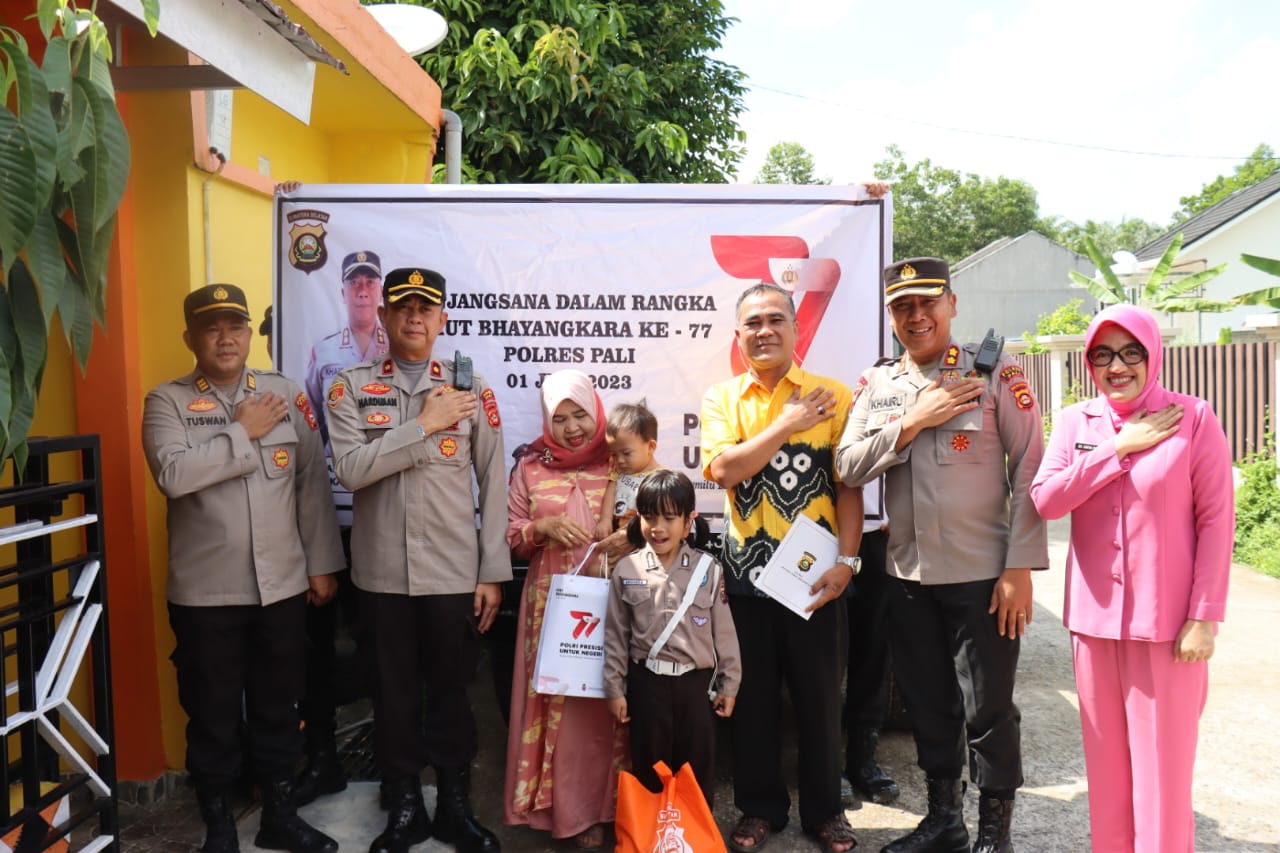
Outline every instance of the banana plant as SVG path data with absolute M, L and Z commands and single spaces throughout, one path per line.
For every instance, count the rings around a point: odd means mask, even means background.
M 96 13 L 96 0 L 84 8 L 74 0 L 35 0 L 35 17 L 46 44 L 41 64 L 34 61 L 24 36 L 14 28 L 0 28 L 0 225 L 0 465 L 12 457 L 20 477 L 27 455 L 26 439 L 43 379 L 49 335 L 56 317 L 82 372 L 87 364 L 95 324 L 105 329 L 107 258 L 129 170 L 130 148 L 108 71 L 111 49 L 107 29 Z M 143 0 L 146 24 L 154 37 L 158 23 L 159 0 Z
M 1256 290 L 1236 297 L 1236 303 L 1240 305 L 1266 305 L 1280 310 L 1280 287 L 1273 287 Z M 1241 259 L 1244 263 L 1256 269 L 1274 276 L 1280 276 L 1280 260 L 1247 254 L 1242 254 Z
M 1068 272 L 1074 282 L 1083 287 L 1103 305 L 1134 302 L 1153 311 L 1167 313 L 1198 311 L 1212 313 L 1229 311 L 1237 306 L 1236 302 L 1190 297 L 1182 295 L 1204 285 L 1221 274 L 1228 267 L 1225 263 L 1173 281 L 1165 281 L 1182 244 L 1182 233 L 1177 233 L 1144 283 L 1136 288 L 1137 299 L 1132 299 L 1125 286 L 1111 268 L 1111 263 L 1098 248 L 1090 236 L 1084 238 L 1086 252 L 1099 271 L 1098 278 L 1091 278 L 1075 270 Z

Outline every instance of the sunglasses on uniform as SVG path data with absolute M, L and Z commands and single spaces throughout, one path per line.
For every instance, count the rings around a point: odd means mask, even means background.
M 1142 345 L 1134 343 L 1126 346 L 1117 351 L 1105 346 L 1098 346 L 1088 350 L 1086 356 L 1090 364 L 1100 368 L 1109 366 L 1117 356 L 1125 365 L 1136 365 L 1145 361 L 1148 356 L 1147 350 Z

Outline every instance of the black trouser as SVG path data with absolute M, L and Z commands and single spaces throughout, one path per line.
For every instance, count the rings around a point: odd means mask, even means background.
M 841 757 L 839 751 L 841 705 L 840 690 L 847 647 L 846 606 L 840 600 L 817 610 L 807 622 L 771 599 L 748 596 L 730 596 L 743 667 L 743 680 L 732 718 L 735 805 L 746 815 L 766 819 L 776 830 L 786 826 L 791 801 L 781 768 L 781 687 L 787 686 L 796 716 L 799 752 L 799 792 L 801 825 L 811 830 L 841 812 Z
M 311 751 L 316 745 L 332 747 L 336 729 L 336 709 L 339 702 L 337 679 L 337 652 L 336 639 L 340 622 L 354 625 L 355 590 L 350 580 L 350 572 L 345 570 L 334 574 L 338 589 L 335 599 L 322 606 L 307 605 L 306 612 L 307 657 L 305 692 L 298 708 L 305 725 L 307 748 Z M 349 540 L 344 530 L 344 549 Z
M 861 572 L 852 579 L 853 595 L 847 599 L 849 644 L 844 720 L 849 739 L 845 771 L 851 771 L 867 757 L 855 755 L 857 741 L 854 733 L 860 729 L 880 730 L 885 718 L 887 705 L 887 683 L 886 679 L 889 649 L 888 624 L 889 601 L 886 580 L 887 531 L 878 530 L 863 533 L 859 554 L 862 560 Z
M 452 770 L 467 767 L 477 753 L 477 729 L 466 689 L 477 667 L 481 640 L 474 614 L 474 594 L 412 596 L 360 591 L 359 608 L 372 676 L 376 757 L 384 780 L 418 775 L 426 765 Z
M 929 778 L 960 779 L 968 752 L 971 779 L 984 791 L 1012 791 L 1023 784 L 1020 753 L 1020 714 L 1012 699 L 1020 641 L 998 636 L 995 615 L 987 613 L 995 580 L 929 586 L 892 577 L 889 581 L 891 605 L 893 668 L 912 722 L 918 753 L 918 763 Z
M 241 767 L 240 727 L 244 707 L 252 769 L 258 780 L 288 779 L 301 754 L 297 701 L 303 690 L 305 645 L 305 594 L 268 605 L 237 605 L 202 607 L 168 604 L 169 616 L 177 644 L 171 657 L 176 669 L 180 704 L 188 715 L 186 764 L 193 783 L 202 791 L 223 792 L 239 778 Z
M 711 669 L 694 670 L 679 676 L 669 676 L 652 673 L 642 663 L 631 661 L 627 677 L 627 709 L 630 717 L 629 734 L 633 771 L 638 780 L 655 793 L 662 792 L 662 784 L 652 765 L 663 760 L 674 774 L 685 762 L 689 763 L 708 804 L 713 807 L 715 790 L 715 718 L 708 694 L 713 673 Z

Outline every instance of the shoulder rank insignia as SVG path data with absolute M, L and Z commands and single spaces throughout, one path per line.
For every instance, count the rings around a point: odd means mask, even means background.
M 495 394 L 491 388 L 487 388 L 480 394 L 480 400 L 488 422 L 491 427 L 496 429 L 501 427 L 501 420 Z
M 206 412 L 217 408 L 217 403 L 204 397 L 199 397 L 189 403 L 186 408 L 190 411 L 197 412 Z
M 1026 381 L 1018 381 L 1013 383 L 1008 387 L 1014 398 L 1017 409 L 1026 410 L 1033 408 L 1034 400 L 1029 385 Z
M 300 391 L 295 398 L 294 402 L 295 406 L 303 416 L 310 429 L 314 430 L 318 429 L 318 423 L 309 401 L 305 393 Z
M 385 377 L 392 376 L 394 373 L 394 358 L 388 357 L 381 362 L 380 376 Z
M 349 327 L 344 327 L 341 334 L 340 346 L 345 347 L 350 346 L 351 340 L 351 333 Z
M 385 329 L 380 324 L 376 328 L 376 339 L 379 344 L 383 344 L 386 342 L 385 335 Z
M 252 373 L 248 373 L 246 376 L 246 385 L 250 391 L 256 391 L 257 387 L 256 376 Z
M 344 380 L 336 380 L 330 387 L 327 399 L 327 406 L 331 409 L 336 409 L 341 402 L 345 395 L 346 389 Z
M 437 360 L 432 360 L 429 369 L 429 374 L 432 379 L 443 379 L 443 372 L 442 365 Z
M 943 360 L 944 367 L 955 367 L 959 362 L 960 349 L 958 345 L 951 344 L 946 351 Z
M 210 390 L 211 386 L 207 379 L 202 376 L 198 376 L 195 381 L 195 386 L 199 392 L 206 393 Z

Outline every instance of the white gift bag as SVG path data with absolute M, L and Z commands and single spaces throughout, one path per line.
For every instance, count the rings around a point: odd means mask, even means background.
M 581 562 L 570 573 L 552 575 L 543 617 L 534 671 L 535 693 L 604 699 L 604 650 L 605 620 L 610 589 L 608 577 L 596 577 L 580 574 L 581 570 L 591 559 L 596 547 L 594 542 Z

